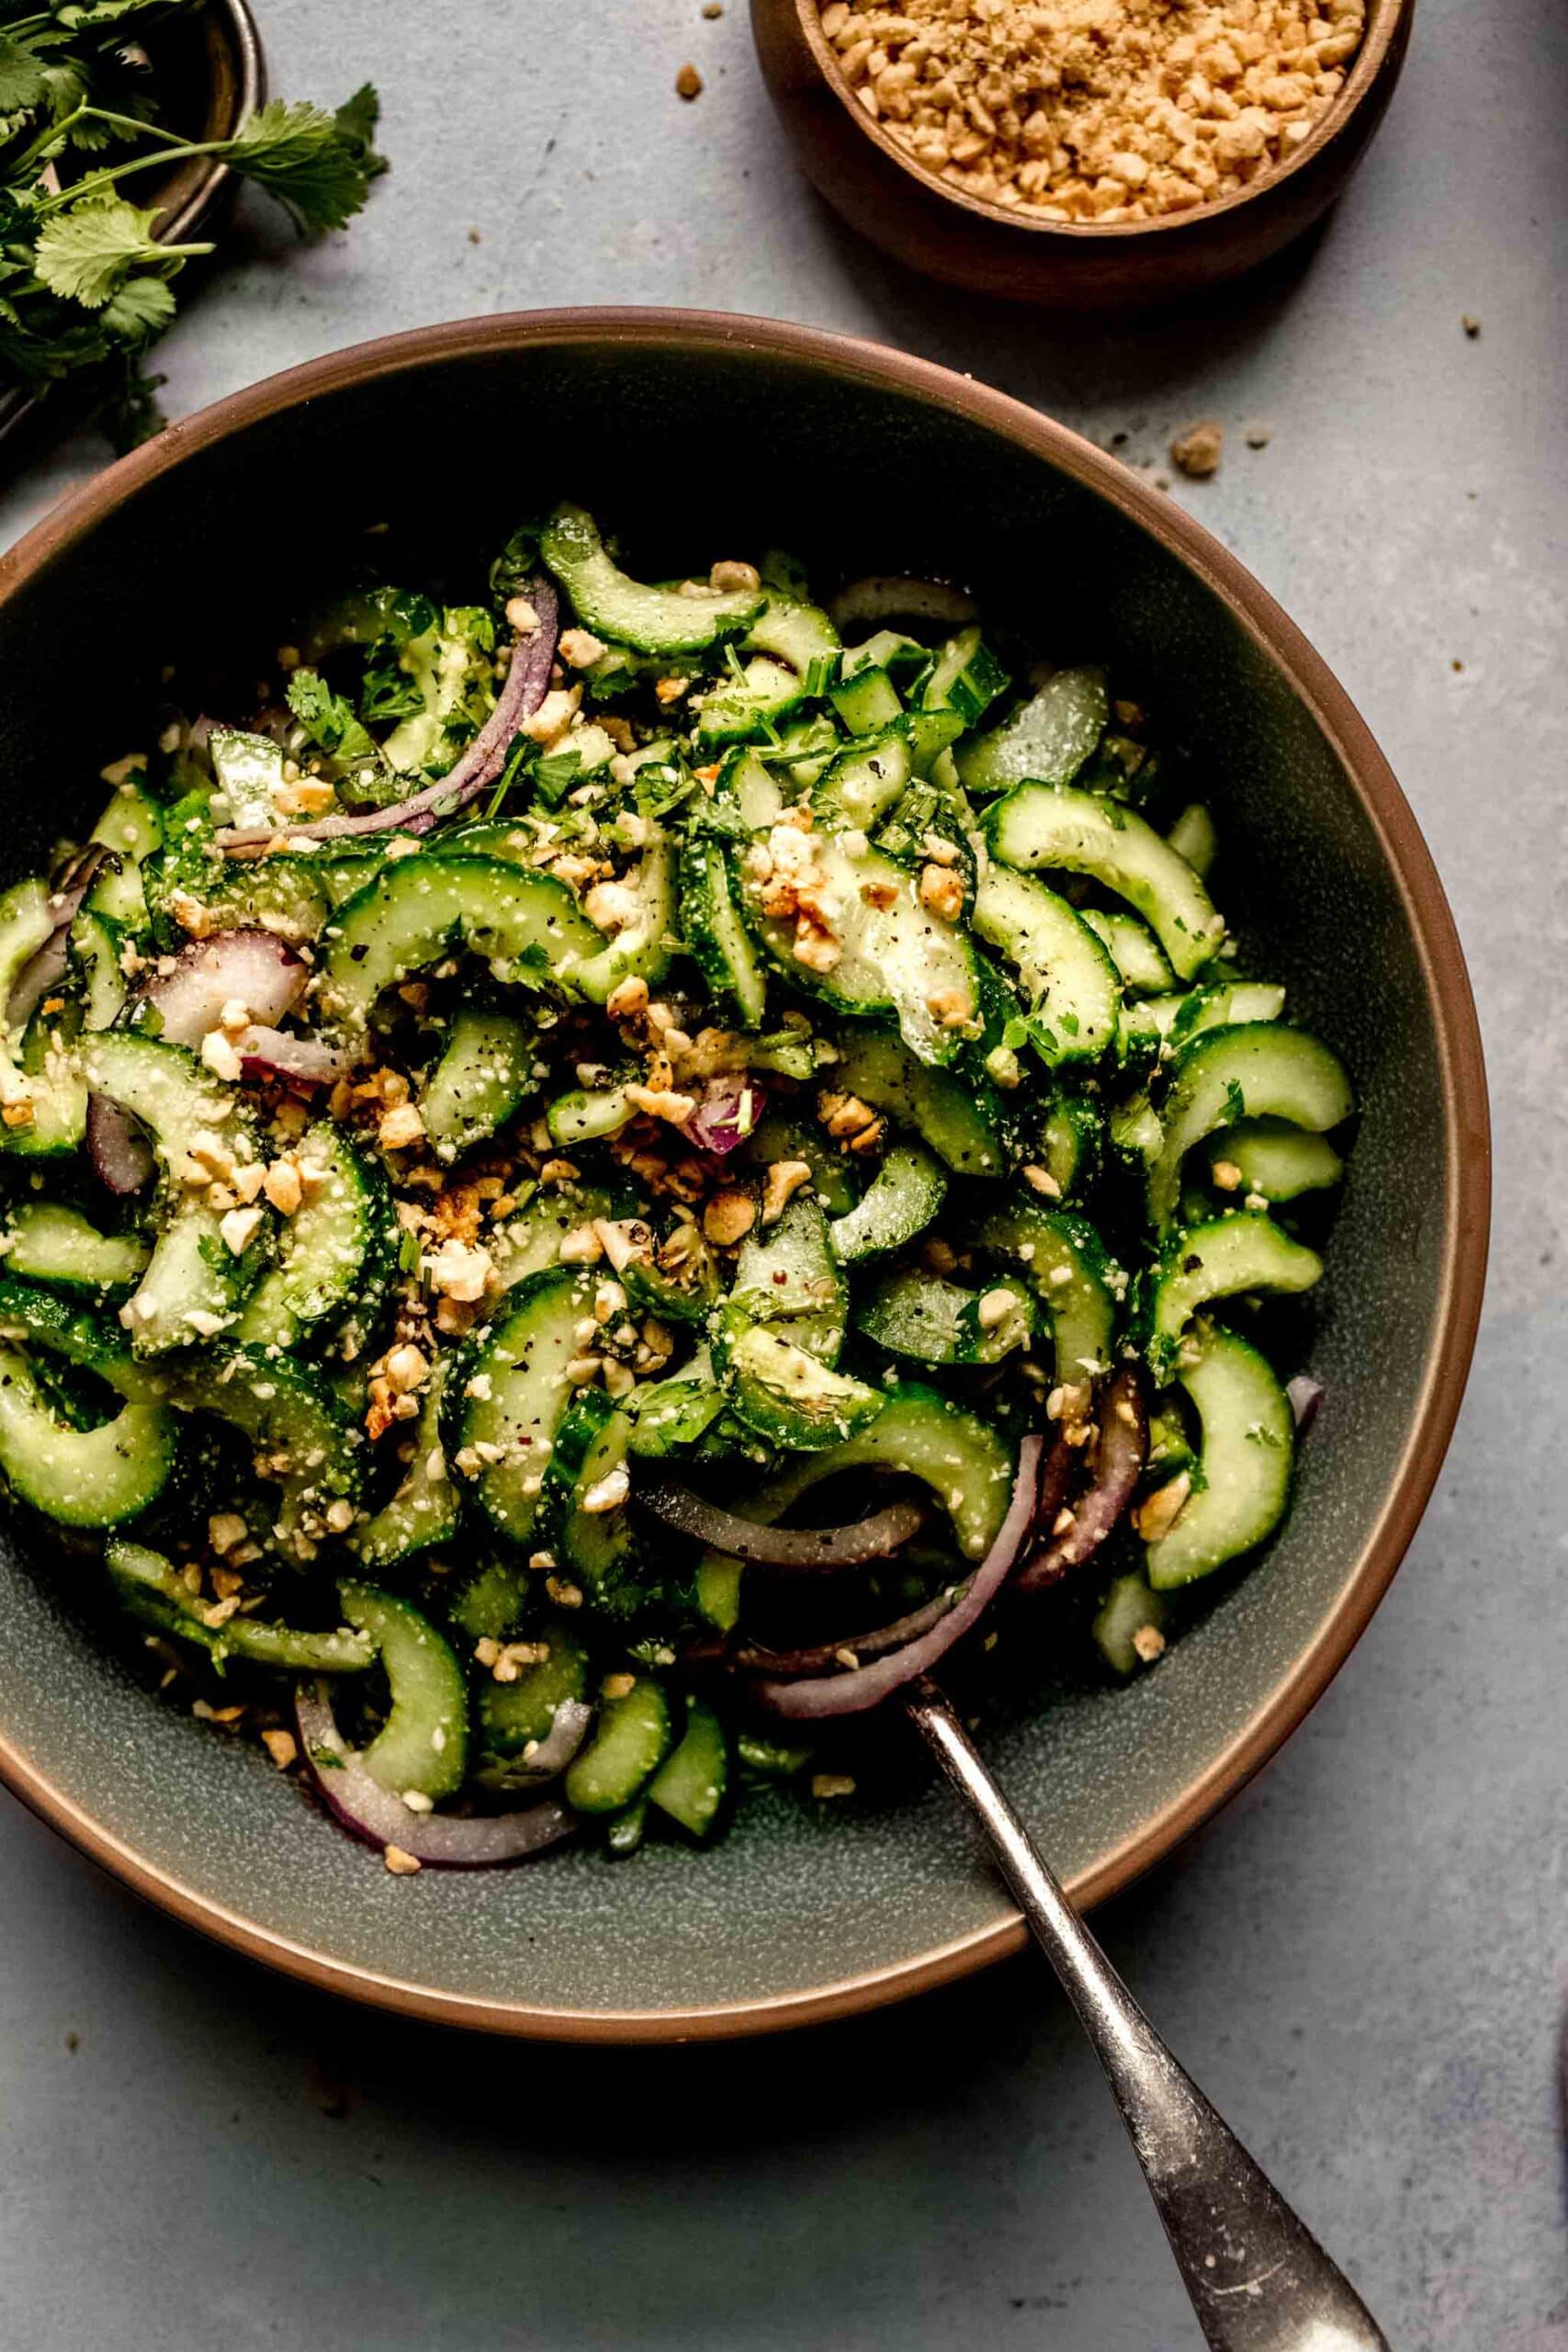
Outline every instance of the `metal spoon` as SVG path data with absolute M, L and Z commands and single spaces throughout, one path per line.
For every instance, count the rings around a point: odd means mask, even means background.
M 1161 2041 L 1046 1865 L 941 1690 L 927 1677 L 904 1694 L 903 1704 L 950 1781 L 977 1818 L 1033 1936 L 1049 1959 L 1105 2069 L 1211 2352 L 1389 2352 L 1387 2340 L 1347 2280 Z

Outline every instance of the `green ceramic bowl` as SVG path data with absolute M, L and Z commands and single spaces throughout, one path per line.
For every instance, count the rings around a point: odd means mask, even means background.
M 1227 905 L 1263 935 L 1298 1016 L 1330 1039 L 1353 1071 L 1363 1115 L 1312 1353 L 1328 1398 L 1304 1455 L 1296 1510 L 1274 1550 L 1149 1677 L 1123 1691 L 1066 1682 L 1000 1722 L 991 1758 L 1080 1902 L 1122 1888 L 1229 1796 L 1300 1721 L 1366 1624 L 1418 1521 L 1457 1412 L 1480 1304 L 1487 1215 L 1487 1108 L 1474 1012 L 1449 910 L 1409 810 L 1367 729 L 1317 656 L 1235 560 L 1182 514 L 1085 442 L 992 390 L 898 355 L 793 327 L 693 314 L 584 311 L 482 320 L 415 333 L 318 362 L 223 401 L 110 469 L 0 561 L 0 762 L 11 804 L 4 877 L 36 865 L 58 834 L 91 815 L 98 764 L 130 748 L 172 652 L 189 665 L 275 640 L 279 619 L 355 556 L 369 526 L 396 524 L 402 560 L 463 570 L 524 514 L 568 492 L 696 558 L 781 539 L 831 572 L 933 571 L 961 578 L 1062 654 L 1097 655 L 1192 749 L 1228 845 Z M 1022 1929 L 940 1792 L 913 1767 L 908 1800 L 862 1810 L 757 1802 L 711 1855 L 662 1845 L 626 1867 L 572 1852 L 505 1874 L 396 1879 L 321 1818 L 265 1758 L 151 1696 L 95 1640 L 68 1588 L 90 1573 L 8 1534 L 0 1540 L 0 1772 L 25 1802 L 152 1901 L 221 1939 L 311 1981 L 412 2013 L 525 2034 L 629 2041 L 760 2030 L 865 2007 L 961 1973 L 1015 1948 Z

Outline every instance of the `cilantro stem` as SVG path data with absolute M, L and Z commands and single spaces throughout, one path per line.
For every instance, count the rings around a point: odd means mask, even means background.
M 46 198 L 35 209 L 32 218 L 42 220 L 62 208 L 86 200 L 100 191 L 114 190 L 124 178 L 141 171 L 210 154 L 226 155 L 232 152 L 235 141 L 227 140 L 200 142 L 175 142 L 152 153 L 106 168 L 60 190 L 56 195 Z M 107 115 L 99 109 L 85 107 L 80 110 L 81 117 L 119 123 L 129 119 Z

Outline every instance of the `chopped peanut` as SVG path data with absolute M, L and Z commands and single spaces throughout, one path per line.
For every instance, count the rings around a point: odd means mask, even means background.
M 805 1160 L 785 1160 L 775 1161 L 766 1170 L 761 1212 L 761 1223 L 765 1226 L 777 1222 L 790 1200 L 811 1181 L 811 1168 Z
M 741 1240 L 756 1221 L 757 1208 L 749 1193 L 738 1187 L 725 1187 L 713 1195 L 704 1211 L 703 1230 L 708 1241 L 718 1247 L 730 1247 Z

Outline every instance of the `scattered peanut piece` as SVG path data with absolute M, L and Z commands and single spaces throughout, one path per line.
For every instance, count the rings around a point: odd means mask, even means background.
M 1218 420 L 1198 421 L 1172 437 L 1169 447 L 1170 460 L 1180 472 L 1190 479 L 1204 480 L 1212 478 L 1218 471 L 1223 448 L 1224 428 Z

